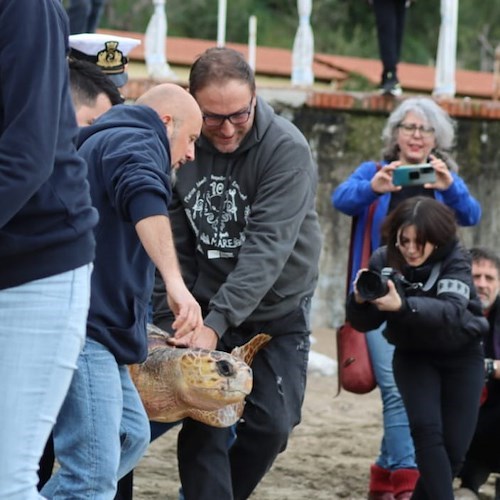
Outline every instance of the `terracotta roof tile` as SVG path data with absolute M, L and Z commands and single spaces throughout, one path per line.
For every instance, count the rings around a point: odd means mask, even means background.
M 329 82 L 340 85 L 348 79 L 350 74 L 357 74 L 362 76 L 375 86 L 379 83 L 382 68 L 380 60 L 316 53 L 314 58 L 313 69 L 316 81 Z M 280 77 L 291 77 L 291 50 L 258 46 L 256 50 L 256 74 Z M 216 45 L 216 41 L 173 37 L 167 37 L 166 42 L 167 57 L 169 64 L 189 67 L 198 55 L 208 48 Z M 493 73 L 461 70 L 459 68 L 456 72 L 456 95 L 461 96 L 466 96 L 491 99 L 493 92 Z M 432 93 L 434 86 L 435 67 L 406 63 L 399 63 L 398 75 L 404 91 L 415 92 Z M 129 55 L 131 60 L 144 61 L 144 34 L 112 30 L 97 30 L 104 33 L 140 38 L 143 43 L 133 50 Z M 246 55 L 248 49 L 246 44 L 227 43 L 227 46 L 237 49 Z

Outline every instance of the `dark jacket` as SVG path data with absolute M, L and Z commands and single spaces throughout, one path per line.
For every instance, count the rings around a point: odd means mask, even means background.
M 472 342 L 480 342 L 489 327 L 481 311 L 481 306 L 472 281 L 470 259 L 463 248 L 454 241 L 449 247 L 438 250 L 420 267 L 414 268 L 406 265 L 401 273 L 408 282 L 426 284 L 435 263 L 440 262 L 439 274 L 431 288 L 427 291 L 402 286 L 403 302 L 402 308 L 396 312 L 379 311 L 376 306 L 368 302 L 357 304 L 352 293 L 348 296 L 347 317 L 354 327 L 361 331 L 371 331 L 387 320 L 387 325 L 384 334 L 388 341 L 400 349 L 419 351 L 450 351 L 461 348 Z M 386 247 L 381 247 L 371 256 L 369 268 L 378 271 L 387 266 Z
M 196 299 L 209 311 L 204 322 L 221 336 L 231 326 L 237 326 L 246 321 L 259 321 L 276 319 L 284 316 L 298 306 L 302 298 L 313 294 L 317 282 L 319 257 L 321 249 L 321 233 L 315 208 L 317 173 L 307 141 L 292 123 L 276 114 L 264 100 L 257 98 L 255 121 L 252 128 L 236 151 L 228 154 L 219 153 L 203 135 L 197 143 L 195 161 L 180 169 L 174 189 L 171 219 L 178 254 L 184 278 Z
M 500 444 L 500 430 L 498 424 L 500 420 L 500 380 L 496 379 L 491 379 L 486 381 L 486 398 L 479 410 L 479 414 L 475 434 L 471 442 L 464 465 L 464 471 L 471 465 L 475 469 L 479 464 L 487 470 L 500 472 L 500 455 L 498 451 Z M 500 337 L 500 297 L 497 297 L 493 305 L 488 314 L 489 332 L 484 341 L 484 345 L 485 357 L 495 359 L 499 358 L 498 350 L 495 352 L 494 343 L 494 337 Z
M 142 246 L 135 229 L 136 222 L 154 215 L 168 215 L 167 207 L 171 197 L 169 174 L 170 170 L 170 151 L 165 127 L 156 112 L 145 106 L 116 105 L 104 114 L 92 125 L 82 129 L 79 138 L 79 152 L 89 163 L 89 178 L 93 203 L 99 209 L 100 220 L 95 232 L 97 244 L 96 255 L 91 285 L 91 301 L 87 329 L 88 335 L 108 347 L 120 365 L 143 361 L 147 354 L 146 324 L 148 303 L 151 295 L 154 275 L 154 265 Z
M 67 62 L 68 34 L 67 18 L 61 3 L 53 0 L 3 0 L 0 4 L 0 290 L 71 270 L 89 263 L 94 259 L 94 240 L 92 231 L 98 217 L 90 199 L 86 164 L 76 153 L 75 140 L 78 130 L 69 91 Z
M 493 304 L 488 313 L 487 317 L 489 325 L 489 331 L 484 340 L 484 349 L 486 358 L 499 359 L 500 357 L 500 353 L 498 349 L 495 349 L 495 338 L 499 346 L 500 344 L 500 296 L 497 296 Z M 493 400 L 496 406 L 500 408 L 500 379 L 489 379 L 487 382 L 489 404 L 493 404 Z

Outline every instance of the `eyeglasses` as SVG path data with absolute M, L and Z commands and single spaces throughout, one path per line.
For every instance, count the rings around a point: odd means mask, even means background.
M 226 115 L 218 114 L 203 114 L 202 118 L 204 123 L 208 127 L 213 127 L 213 128 L 222 126 L 226 119 L 232 124 L 235 125 L 241 125 L 245 123 L 249 120 L 250 115 L 252 111 L 252 107 L 253 95 L 248 106 L 244 111 L 240 111 Z
M 429 137 L 433 135 L 435 131 L 435 128 L 430 126 L 417 125 L 413 123 L 401 123 L 397 126 L 400 129 L 402 134 L 406 136 L 410 136 L 414 135 L 418 130 L 422 137 Z

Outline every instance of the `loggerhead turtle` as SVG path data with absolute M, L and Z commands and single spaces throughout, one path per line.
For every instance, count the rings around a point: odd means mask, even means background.
M 166 344 L 169 334 L 153 325 L 148 325 L 148 357 L 144 363 L 130 366 L 131 377 L 138 390 L 149 418 L 161 422 L 174 422 L 185 417 L 189 417 L 215 427 L 227 427 L 238 421 L 243 411 L 245 397 L 252 391 L 252 372 L 249 366 L 258 350 L 272 338 L 266 334 L 258 334 L 245 345 L 235 348 L 231 353 L 197 348 L 177 348 Z

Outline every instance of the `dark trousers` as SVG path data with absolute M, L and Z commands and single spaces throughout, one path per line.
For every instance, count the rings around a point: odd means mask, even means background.
M 404 32 L 406 13 L 406 0 L 373 0 L 373 7 L 375 16 L 380 56 L 383 66 L 384 73 L 391 72 L 396 73 L 396 68 L 400 58 L 402 44 Z
M 99 23 L 104 6 L 106 0 L 70 0 L 67 10 L 70 24 L 70 34 L 87 33 L 94 33 L 99 24 Z
M 481 390 L 484 383 L 484 364 L 482 347 L 478 344 L 474 343 L 459 351 L 440 353 L 408 353 L 396 348 L 393 361 L 393 366 L 396 382 L 404 402 L 416 451 L 416 461 L 421 474 L 412 497 L 413 500 L 454 500 L 452 485 L 453 478 L 458 474 L 474 432 L 477 420 Z
M 46 444 L 43 454 L 39 463 L 39 468 L 38 475 L 39 477 L 38 490 L 41 491 L 42 487 L 47 483 L 51 476 L 55 460 L 54 451 L 53 438 L 51 433 Z
M 222 429 L 208 426 L 190 419 L 185 419 L 178 440 L 178 458 L 181 481 L 186 500 L 242 500 L 248 498 L 273 463 L 277 455 L 285 449 L 290 432 L 300 421 L 305 389 L 309 348 L 309 314 L 310 300 L 306 299 L 297 310 L 283 318 L 272 322 L 247 324 L 225 333 L 218 346 L 220 350 L 229 351 L 235 346 L 243 344 L 256 334 L 262 332 L 273 335 L 273 339 L 257 353 L 252 365 L 253 373 L 253 391 L 247 398 L 243 416 L 236 428 L 236 439 L 228 451 L 229 429 Z

